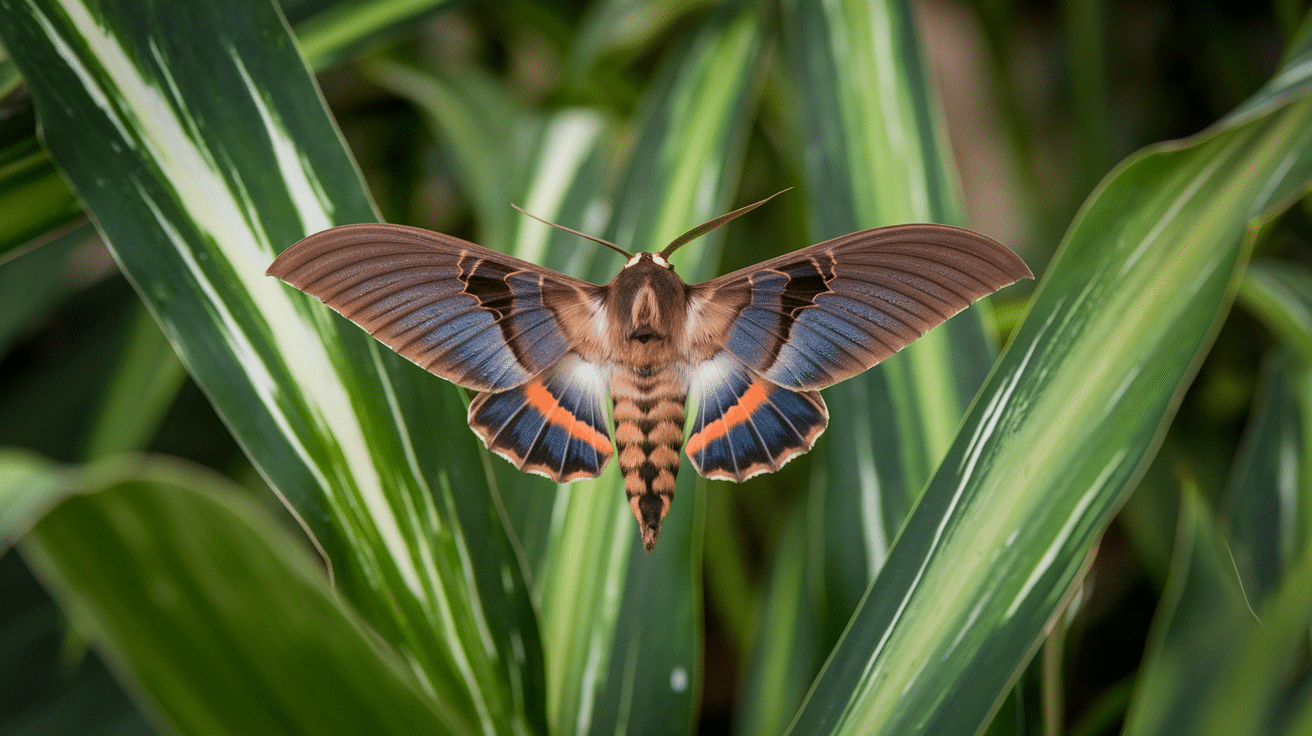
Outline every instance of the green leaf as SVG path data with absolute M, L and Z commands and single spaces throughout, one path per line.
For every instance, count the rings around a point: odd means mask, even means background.
M 21 543 L 24 554 L 75 625 L 98 648 L 157 723 L 181 733 L 476 733 L 464 716 L 424 694 L 407 662 L 381 648 L 378 641 L 335 596 L 308 552 L 239 490 L 198 469 L 167 460 L 116 460 L 79 471 L 46 470 L 50 492 L 68 496 L 41 519 Z M 8 497 L 15 473 L 31 474 L 31 462 L 7 456 L 0 458 L 0 489 Z
M 35 122 L 32 107 L 24 101 L 16 101 L 0 123 L 0 266 L 22 251 L 15 250 L 36 238 L 68 223 L 78 217 L 82 207 L 56 171 L 54 164 L 42 149 L 35 136 Z M 45 240 L 55 239 L 53 234 Z
M 407 27 L 422 17 L 447 4 L 448 0 L 339 0 L 317 6 L 314 13 L 294 19 L 297 39 L 307 63 L 315 69 L 323 69 L 343 59 L 346 55 L 392 30 Z
M 797 90 L 803 150 L 817 151 L 806 158 L 809 229 L 815 242 L 868 227 L 919 221 L 963 224 L 962 206 L 943 125 L 926 69 L 915 15 L 909 2 L 785 3 L 782 28 Z M 889 545 L 944 452 L 995 354 L 975 309 L 933 331 L 875 369 L 826 391 L 833 406 L 864 407 L 864 411 L 834 411 L 821 448 L 825 457 L 824 492 L 812 496 L 827 518 L 826 574 L 833 597 L 831 636 L 839 631 L 885 557 Z
M 591 71 L 601 57 L 633 56 L 648 46 L 682 17 L 710 3 L 705 0 L 601 0 L 591 4 L 583 18 L 571 48 L 568 61 L 569 73 L 576 82 L 583 81 L 585 73 Z
M 1312 556 L 1307 549 L 1288 566 L 1284 577 L 1265 605 L 1246 597 L 1223 534 L 1212 521 L 1210 511 L 1191 488 L 1186 490 L 1171 577 L 1158 612 L 1126 722 L 1126 734 L 1177 733 L 1181 734 L 1300 733 L 1295 729 L 1283 729 L 1301 709 L 1304 720 L 1307 715 L 1305 693 L 1290 683 L 1290 670 L 1307 669 L 1297 661 L 1312 621 L 1312 590 L 1306 583 L 1312 573 Z
M 818 613 L 824 592 L 823 582 L 809 563 L 815 544 L 808 544 L 808 505 L 800 502 L 793 509 L 766 576 L 767 586 L 760 601 L 757 630 L 747 668 L 742 697 L 733 732 L 740 734 L 779 734 L 786 730 L 823 660 Z
M 1255 620 L 1220 535 L 1210 518 L 1210 513 L 1193 488 L 1184 489 L 1177 543 L 1168 585 L 1161 602 L 1126 723 L 1126 734 L 1151 734 L 1170 730 L 1176 733 L 1196 733 L 1205 722 L 1199 717 L 1220 669 L 1218 655 L 1235 649 Z
M 1159 444 L 1159 438 L 1234 291 L 1248 224 L 1283 205 L 1312 178 L 1312 102 L 1300 97 L 1284 106 L 1256 104 L 1264 114 L 1212 129 L 1184 143 L 1150 149 L 1126 162 L 1088 201 L 1043 281 L 1026 319 L 984 389 L 791 728 L 797 733 L 928 733 L 974 731 L 986 722 L 1017 670 L 1027 661 L 1046 624 L 1061 607 L 1090 548 Z M 1304 34 L 1282 78 L 1312 74 L 1312 35 Z M 1307 88 L 1291 78 L 1285 88 Z
M 383 638 L 406 657 L 448 707 L 499 731 L 542 730 L 541 667 L 535 616 L 487 484 L 481 448 L 470 432 L 448 433 L 444 428 L 465 422 L 462 394 L 376 346 L 371 337 L 263 273 L 278 250 L 314 230 L 376 216 L 278 13 L 259 2 L 144 15 L 129 7 L 68 4 L 46 7 L 3 0 L 0 36 L 29 81 L 48 148 L 92 213 L 124 270 L 166 331 L 180 357 L 262 473 L 278 489 L 329 561 L 336 585 Z
M 21 76 L 16 66 L 2 47 L 0 47 L 0 98 L 8 97 L 21 83 Z
M 437 73 L 387 59 L 374 59 L 362 68 L 378 84 L 412 101 L 425 115 L 435 132 L 452 151 L 463 192 L 469 197 L 481 229 L 480 242 L 490 247 L 505 248 L 512 220 L 522 217 L 509 207 L 514 200 L 518 146 L 507 146 L 507 141 L 520 140 L 528 122 L 524 109 L 489 76 L 472 71 L 449 75 Z
M 1312 271 L 1291 263 L 1280 263 L 1267 258 L 1253 261 L 1246 273 L 1239 294 L 1239 301 L 1271 328 L 1299 349 L 1305 360 L 1312 361 Z
M 1308 429 L 1312 420 L 1312 370 L 1290 350 L 1282 350 L 1269 357 L 1262 376 L 1261 391 L 1232 472 L 1224 512 L 1232 542 L 1234 564 L 1249 599 L 1259 606 L 1273 594 L 1288 571 L 1287 567 L 1304 554 L 1312 521 L 1312 433 Z
M 32 324 L 54 306 L 68 292 L 67 264 L 72 255 L 97 237 L 89 222 L 58 234 L 27 252 L 0 263 L 0 293 L 5 294 L 5 309 L 0 311 L 0 355 L 7 353 L 12 344 L 31 328 Z
M 0 555 L 5 551 L 59 500 L 62 480 L 51 468 L 50 463 L 34 455 L 17 450 L 7 449 L 0 452 Z
M 19 696 L 6 702 L 0 726 L 8 736 L 43 736 L 47 734 L 108 734 L 152 736 L 156 733 L 120 687 L 99 656 L 87 650 L 84 641 L 69 631 L 67 619 L 19 554 L 0 555 L 0 589 L 5 591 L 0 619 L 4 624 L 4 636 L 0 637 L 0 661 L 4 661 L 5 691 Z
M 701 619 L 700 534 L 704 483 L 686 462 L 681 466 L 675 499 L 654 552 L 644 555 L 616 466 L 594 481 L 576 482 L 557 492 L 557 507 L 550 518 L 552 542 L 540 585 L 542 618 L 555 731 L 561 733 L 618 731 L 665 733 L 691 729 L 699 690 L 698 633 Z M 637 123 L 638 137 L 622 179 L 605 237 L 631 251 L 656 251 L 686 230 L 727 211 L 738 179 L 747 132 L 756 106 L 761 38 L 757 10 L 750 4 L 732 4 L 708 15 L 673 50 L 643 99 Z M 715 233 L 686 246 L 671 258 L 678 272 L 689 283 L 712 276 L 722 239 Z M 605 250 L 593 263 L 592 280 L 607 281 L 617 272 L 617 257 Z
M 93 423 L 85 454 L 87 459 L 93 460 L 119 453 L 143 450 L 156 432 L 164 413 L 173 402 L 186 376 L 184 370 L 158 326 L 144 309 L 139 308 L 132 321 L 123 354 Z
M 798 150 L 804 151 L 808 231 L 815 242 L 865 228 L 915 221 L 963 224 L 962 207 L 937 102 L 928 80 L 915 14 L 908 2 L 855 2 L 817 3 L 785 1 L 780 24 L 796 99 Z M 825 390 L 831 423 L 814 452 L 819 466 L 808 491 L 813 539 L 805 550 L 781 551 L 781 557 L 804 555 L 823 569 L 810 587 L 817 599 L 795 596 L 795 606 L 815 606 L 816 611 L 763 615 L 763 620 L 816 620 L 820 650 L 807 657 L 793 652 L 794 629 L 763 633 L 757 644 L 786 658 L 770 666 L 807 668 L 807 679 L 839 637 L 888 553 L 888 548 L 944 451 L 996 354 L 976 307 L 934 330 L 877 368 Z M 743 697 L 750 702 L 800 704 L 800 693 L 749 692 Z M 766 686 L 766 681 L 755 677 L 747 687 Z

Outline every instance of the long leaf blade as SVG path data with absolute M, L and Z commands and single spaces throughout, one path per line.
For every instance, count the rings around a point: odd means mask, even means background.
M 514 557 L 489 498 L 479 447 L 469 432 L 446 433 L 465 413 L 460 393 L 378 348 L 363 333 L 262 273 L 278 250 L 306 234 L 338 223 L 373 220 L 375 212 L 275 9 L 255 1 L 236 9 L 202 5 L 186 13 L 143 13 L 135 8 L 82 4 L 42 5 L 6 1 L 1 37 L 30 82 L 48 147 L 95 216 L 125 270 L 238 440 L 292 508 L 330 560 L 337 584 L 381 635 L 413 661 L 434 692 L 492 732 L 541 729 L 540 658 L 535 620 L 523 579 L 502 569 Z M 448 454 L 423 452 L 427 447 L 445 447 Z
M 542 591 L 543 632 L 553 679 L 552 699 L 558 709 L 552 721 L 559 733 L 670 733 L 690 730 L 699 691 L 698 641 L 701 601 L 701 482 L 686 461 L 680 469 L 675 503 L 662 526 L 660 542 L 650 555 L 642 553 L 633 518 L 614 467 L 595 482 L 577 482 L 559 492 Z M 640 133 L 616 198 L 606 238 L 631 251 L 656 251 L 684 231 L 727 210 L 738 179 L 747 132 L 756 103 L 761 36 L 759 11 L 750 3 L 734 3 L 708 15 L 674 50 L 643 99 L 637 127 Z M 671 257 L 679 274 L 688 282 L 709 278 L 718 259 L 720 240 L 713 235 L 690 244 Z M 603 252 L 594 262 L 593 281 L 607 281 L 616 273 L 615 256 Z
M 766 683 L 751 678 L 785 667 L 808 668 L 777 684 L 813 677 L 817 664 L 835 643 L 888 553 L 888 548 L 944 451 L 996 354 L 976 308 L 938 327 L 897 355 L 864 374 L 825 390 L 831 421 L 815 452 L 821 465 L 807 494 L 808 516 L 823 522 L 804 550 L 779 549 L 780 557 L 811 557 L 804 589 L 815 597 L 796 596 L 791 605 L 818 609 L 818 651 L 808 658 L 795 652 L 797 636 L 792 630 L 762 630 L 746 696 L 755 701 L 800 703 L 803 691 L 759 692 Z M 885 2 L 783 2 L 781 28 L 797 98 L 795 103 L 806 182 L 808 231 L 816 242 L 864 228 L 917 221 L 963 224 L 962 207 L 944 129 L 926 69 L 912 4 L 892 0 Z M 814 610 L 789 615 L 771 609 L 764 620 L 812 620 Z M 779 560 L 777 569 L 790 570 L 795 565 Z M 757 729 L 749 716 L 743 733 Z
M 793 727 L 796 733 L 920 733 L 971 731 L 981 727 L 1065 596 L 1090 548 L 1150 456 L 1233 288 L 1248 222 L 1284 202 L 1272 193 L 1295 191 L 1312 177 L 1312 103 L 1303 98 L 1236 127 L 1218 127 L 1183 145 L 1150 151 L 1124 165 L 1087 205 L 1040 289 L 1026 320 L 908 523 Z M 1288 70 L 1305 75 L 1312 70 L 1297 61 L 1311 49 L 1306 33 Z
M 107 658 L 130 689 L 149 693 L 147 712 L 179 733 L 276 733 L 379 732 L 477 733 L 462 714 L 424 694 L 411 670 L 379 644 L 332 593 L 310 556 L 256 504 L 208 473 L 167 460 L 119 459 L 74 472 L 58 468 L 45 468 L 47 491 L 64 500 L 39 518 L 20 548 L 71 618 Z M 0 496 L 8 496 L 11 484 L 31 462 L 5 454 L 0 457 Z
M 820 152 L 807 158 L 809 230 L 818 241 L 863 228 L 917 221 L 963 225 L 964 216 L 943 125 L 928 77 L 913 7 L 907 1 L 785 4 L 783 27 L 798 89 L 806 148 Z M 881 563 L 888 546 L 948 444 L 995 354 L 975 309 L 934 330 L 874 370 L 829 389 L 832 404 L 866 410 L 833 412 L 826 446 L 825 507 L 834 532 L 827 537 L 830 586 L 839 585 L 834 613 L 843 623 Z

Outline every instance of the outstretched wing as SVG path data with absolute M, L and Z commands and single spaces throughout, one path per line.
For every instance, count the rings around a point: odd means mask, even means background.
M 598 476 L 613 454 L 605 405 L 608 390 L 605 373 L 572 353 L 566 355 L 556 366 L 522 385 L 500 392 L 478 394 L 469 407 L 469 423 L 488 447 L 522 470 L 539 474 L 563 482 Z
M 501 391 L 522 385 L 554 365 L 578 343 L 595 342 L 593 317 L 602 288 L 444 234 L 416 228 L 389 224 L 359 224 L 333 228 L 303 239 L 278 256 L 267 272 L 316 297 L 356 323 L 403 356 L 435 374 L 464 387 L 482 391 Z
M 691 431 L 684 449 L 698 473 L 707 478 L 741 481 L 760 473 L 777 471 L 784 463 L 811 448 L 827 424 L 827 409 L 818 391 L 797 392 L 777 385 L 758 375 L 753 375 L 739 359 L 725 351 L 705 362 L 692 370 L 690 394 L 698 399 Z
M 1033 273 L 1021 259 L 1003 245 L 972 231 L 943 225 L 915 224 L 873 229 L 844 236 L 693 286 L 693 323 L 705 326 L 694 342 L 722 346 L 755 375 L 777 385 L 801 392 L 824 388 L 863 371 L 895 353 L 976 300 Z

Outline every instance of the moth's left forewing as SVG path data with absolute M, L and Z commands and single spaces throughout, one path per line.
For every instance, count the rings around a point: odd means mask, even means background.
M 940 225 L 907 225 L 853 233 L 690 287 L 691 392 L 699 404 L 685 451 L 703 476 L 740 481 L 757 473 L 777 470 L 785 461 L 809 449 L 827 424 L 827 412 L 817 390 L 855 375 L 884 360 L 976 300 L 1031 273 L 1018 256 L 991 239 L 968 230 Z
M 731 319 L 714 323 L 720 343 L 754 372 L 779 385 L 798 390 L 817 390 L 858 374 L 895 353 L 983 296 L 1032 274 L 1022 260 L 1003 245 L 972 231 L 943 225 L 913 224 L 863 231 L 818 244 L 692 287 L 694 300 L 735 305 L 736 313 Z

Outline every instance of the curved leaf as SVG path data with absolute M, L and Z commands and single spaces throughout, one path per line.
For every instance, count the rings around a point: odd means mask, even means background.
M 477 733 L 475 727 L 458 711 L 427 696 L 405 660 L 381 649 L 378 641 L 335 596 L 308 552 L 242 493 L 198 469 L 163 460 L 116 460 L 75 472 L 47 469 L 49 491 L 64 498 L 22 539 L 21 550 L 74 623 L 102 653 L 148 714 L 179 733 Z M 0 476 L 20 462 L 8 455 L 0 458 Z
M 535 616 L 517 567 L 483 472 L 481 449 L 471 433 L 445 431 L 464 424 L 464 400 L 457 390 L 376 347 L 369 337 L 263 273 L 277 251 L 308 233 L 336 224 L 374 219 L 374 211 L 282 21 L 269 5 L 132 8 L 95 4 L 35 4 L 4 0 L 0 37 L 26 76 L 38 108 L 46 145 L 93 214 L 129 278 L 164 327 L 182 360 L 258 467 L 280 492 L 326 556 L 339 587 L 383 638 L 401 651 L 445 703 L 495 732 L 542 729 L 541 670 Z
M 794 733 L 927 733 L 973 731 L 983 725 L 1062 603 L 1092 545 L 1157 447 L 1158 439 L 1236 287 L 1248 222 L 1283 204 L 1312 177 L 1312 102 L 1301 99 L 1236 126 L 1214 128 L 1188 142 L 1147 151 L 1123 165 L 1087 203 L 1033 301 L 1028 317 L 974 407 L 793 725 Z M 1312 74 L 1312 66 L 1293 61 L 1289 73 Z M 1295 60 L 1309 49 L 1312 36 L 1304 33 Z

